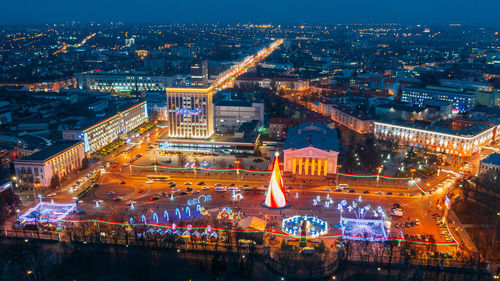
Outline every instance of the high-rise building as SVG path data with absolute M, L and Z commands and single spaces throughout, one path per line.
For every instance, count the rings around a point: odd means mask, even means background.
M 214 92 L 213 88 L 167 88 L 166 92 L 167 100 L 168 137 L 172 138 L 187 138 L 208 139 L 214 132 L 213 96 Z
M 190 68 L 191 81 L 191 85 L 196 86 L 201 86 L 205 87 L 208 86 L 208 64 L 207 60 L 203 60 L 203 61 L 193 64 Z

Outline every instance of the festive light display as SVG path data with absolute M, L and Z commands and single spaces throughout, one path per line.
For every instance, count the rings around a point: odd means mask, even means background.
M 37 205 L 29 209 L 21 215 L 19 216 L 18 221 L 23 224 L 27 223 L 31 224 L 35 224 L 39 222 L 43 222 L 62 221 L 68 214 L 76 209 L 76 203 L 55 203 L 52 201 L 51 203 L 45 202 L 40 201 Z
M 62 222 L 75 223 L 91 223 L 95 225 L 99 223 L 121 226 L 144 226 L 144 223 L 135 223 L 132 218 L 129 222 L 123 223 L 92 218 L 86 219 L 68 219 L 66 218 L 58 219 L 55 217 L 50 217 L 41 215 L 40 217 L 52 220 L 57 220 Z M 424 241 L 407 239 L 403 238 L 388 238 L 387 241 L 393 241 L 406 242 L 423 245 L 452 246 L 460 247 L 460 244 L 455 239 L 455 242 L 428 242 Z M 219 228 L 207 226 L 193 226 L 192 229 L 199 230 L 208 229 L 216 231 L 228 232 L 237 233 L 237 232 L 244 233 L 242 232 L 251 233 L 257 233 L 262 232 L 258 230 L 244 229 L 237 230 L 233 229 Z M 155 227 L 175 230 L 177 228 L 183 229 L 188 227 L 180 227 L 175 225 L 175 223 L 170 225 L 164 224 L 156 224 L 148 223 L 148 227 Z M 288 233 L 275 231 L 267 229 L 263 232 L 280 236 L 290 236 L 296 238 L 300 238 L 300 236 L 294 235 Z M 316 237 L 323 239 L 329 239 L 349 236 L 350 235 L 335 234 L 327 235 L 329 234 Z
M 353 201 L 349 206 L 346 200 L 342 200 L 337 207 L 340 211 L 340 222 L 342 233 L 342 239 L 368 241 L 385 241 L 388 239 L 388 235 L 384 225 L 383 219 L 385 216 L 381 207 L 378 207 L 373 213 L 373 219 L 368 219 L 364 218 L 370 213 L 371 205 L 360 206 L 361 201 L 361 195 L 357 202 Z M 347 216 L 351 215 L 351 218 Z
M 266 198 L 264 203 L 266 207 L 271 208 L 281 208 L 286 207 L 287 203 L 283 181 L 281 176 L 278 158 L 278 154 L 277 152 L 273 165 L 273 170 L 270 181 L 268 187 Z
M 304 231 L 306 238 L 315 238 L 328 233 L 328 224 L 327 222 L 316 217 L 309 217 L 306 215 L 302 216 L 295 216 L 288 218 L 282 220 L 282 229 L 284 232 L 294 236 L 301 236 Z

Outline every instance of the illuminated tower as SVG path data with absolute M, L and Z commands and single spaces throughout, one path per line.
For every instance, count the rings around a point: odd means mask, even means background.
M 182 138 L 209 139 L 214 132 L 213 113 L 213 96 L 214 90 L 211 88 L 166 88 L 167 102 L 168 137 L 173 138 Z
M 283 181 L 281 175 L 280 166 L 279 168 L 278 152 L 276 152 L 276 156 L 273 165 L 271 178 L 268 187 L 266 198 L 264 203 L 266 207 L 273 208 L 281 208 L 286 207 L 287 203 Z

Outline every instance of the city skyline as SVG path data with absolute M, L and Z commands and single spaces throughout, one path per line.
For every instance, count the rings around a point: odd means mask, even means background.
M 267 2 L 259 0 L 248 6 L 246 2 L 234 3 L 227 1 L 207 2 L 198 0 L 171 2 L 165 2 L 152 0 L 137 3 L 131 0 L 122 1 L 119 6 L 113 1 L 86 1 L 85 5 L 73 4 L 58 0 L 52 1 L 50 5 L 46 5 L 41 2 L 28 0 L 24 1 L 3 3 L 4 10 L 0 14 L 0 24 L 29 24 L 54 23 L 76 21 L 86 22 L 95 21 L 100 22 L 119 21 L 131 23 L 219 23 L 223 24 L 246 23 L 299 24 L 303 23 L 316 24 L 366 24 L 370 23 L 433 24 L 491 25 L 498 26 L 500 22 L 495 12 L 500 10 L 500 5 L 498 1 L 487 0 L 477 1 L 473 3 L 464 0 L 456 1 L 447 0 L 435 1 L 426 0 L 417 2 L 385 0 L 381 1 L 337 1 L 333 2 L 317 1 L 305 5 L 300 1 L 279 1 Z

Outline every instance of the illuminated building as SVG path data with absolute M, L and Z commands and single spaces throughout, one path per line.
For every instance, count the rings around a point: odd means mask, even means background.
M 14 160 L 14 166 L 20 185 L 36 187 L 46 187 L 50 186 L 52 178 L 55 175 L 63 177 L 76 170 L 82 168 L 82 161 L 85 156 L 84 149 L 84 145 L 82 141 L 71 140 L 53 144 L 23 159 L 18 159 Z
M 184 138 L 207 139 L 214 133 L 214 126 L 213 122 L 214 118 L 213 109 L 213 95 L 214 91 L 210 88 L 167 88 L 166 92 L 167 102 L 168 136 L 172 138 Z
M 63 130 L 63 139 L 84 140 L 84 145 L 85 153 L 93 153 L 98 151 L 131 131 L 141 125 L 148 121 L 147 102 L 142 102 L 116 114 L 96 123 L 78 126 L 81 128 L 76 128 L 69 130 Z
M 461 156 L 469 156 L 479 153 L 481 146 L 491 143 L 495 136 L 495 127 L 486 124 L 476 123 L 470 125 L 459 129 L 450 128 L 443 123 L 436 123 L 428 125 L 424 125 L 419 123 L 409 123 L 393 121 L 394 122 L 374 122 L 374 135 L 379 138 L 384 139 L 391 139 L 403 145 L 411 146 L 417 148 L 425 149 L 443 153 Z
M 347 128 L 360 134 L 366 134 L 372 132 L 373 122 L 373 118 L 372 118 L 365 114 L 351 109 L 349 107 L 342 105 L 338 104 L 330 107 L 329 109 L 331 112 L 331 119 Z
M 231 154 L 234 155 L 254 155 L 255 152 L 261 140 L 258 133 L 259 123 L 257 120 L 250 122 L 242 123 L 238 129 L 232 134 L 221 135 L 219 134 L 214 134 L 209 140 L 201 139 L 169 138 L 167 134 L 157 139 L 158 146 L 157 151 L 164 153 L 178 152 L 202 154 L 223 155 Z
M 453 111 L 456 112 L 462 112 L 469 111 L 475 106 L 476 100 L 475 95 L 466 93 L 447 91 L 441 91 L 426 89 L 404 88 L 401 93 L 401 102 L 410 102 L 415 105 L 422 106 L 424 105 L 424 101 L 429 100 L 435 100 L 446 101 L 452 103 Z
M 285 190 L 282 177 L 281 176 L 281 172 L 279 167 L 278 152 L 276 155 L 273 165 L 271 178 L 268 187 L 266 198 L 264 203 L 266 207 L 271 208 L 281 208 L 286 207 L 287 203 L 285 194 Z
M 208 64 L 207 60 L 204 60 L 199 63 L 194 63 L 196 64 L 191 65 L 190 69 L 191 85 L 196 86 L 201 86 L 205 87 L 208 86 Z
M 339 150 L 337 131 L 329 128 L 325 125 L 317 122 L 309 122 L 298 125 L 298 127 L 292 128 L 288 131 L 287 137 L 283 148 L 284 158 L 284 172 L 290 174 L 297 176 L 318 176 L 335 175 L 337 172 L 337 165 Z
M 88 89 L 94 91 L 118 91 L 116 92 L 125 91 L 163 91 L 166 87 L 168 78 L 164 76 L 143 75 L 123 73 L 112 73 L 90 72 L 89 73 L 77 74 L 78 86 L 81 89 Z

